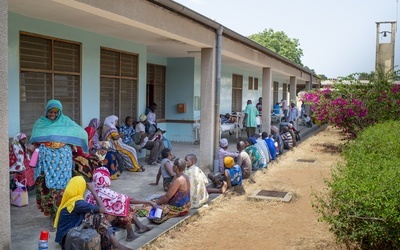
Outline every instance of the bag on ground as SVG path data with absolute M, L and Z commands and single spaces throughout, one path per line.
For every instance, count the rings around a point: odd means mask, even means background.
M 26 186 L 26 180 L 24 180 L 21 182 L 16 181 L 16 189 L 10 191 L 10 201 L 11 205 L 13 205 L 19 207 L 25 206 L 29 204 L 28 197 L 28 192 Z
M 85 222 L 82 222 L 80 226 L 72 228 L 68 233 L 67 233 L 65 241 L 65 245 L 64 245 L 66 250 L 77 250 L 75 249 L 84 250 L 100 250 L 101 248 L 101 238 L 99 233 Z

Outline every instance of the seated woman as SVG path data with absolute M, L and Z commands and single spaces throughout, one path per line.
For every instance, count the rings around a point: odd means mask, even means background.
M 93 222 L 93 213 L 104 213 L 106 209 L 100 199 L 91 183 L 86 183 L 82 176 L 75 176 L 70 180 L 65 189 L 61 203 L 57 211 L 55 220 L 54 221 L 54 227 L 57 228 L 55 242 L 59 243 L 63 250 L 65 247 L 65 242 L 66 236 L 69 230 L 80 225 L 85 218 L 86 214 L 91 214 L 88 220 Z M 123 250 L 130 249 L 118 242 L 112 232 L 112 228 L 109 222 L 102 217 L 100 225 L 92 225 L 101 236 L 101 246 L 107 246 L 111 243 L 114 248 Z M 96 201 L 97 205 L 89 204 L 82 198 L 86 188 L 92 193 Z
M 151 219 L 151 221 L 157 224 L 160 224 L 171 218 L 176 217 L 187 215 L 189 211 L 191 206 L 190 199 L 190 182 L 188 177 L 183 173 L 186 167 L 186 161 L 181 158 L 175 159 L 173 169 L 176 175 L 166 194 L 153 200 L 159 205 L 162 210 L 162 214 L 160 218 Z M 151 208 L 149 205 L 143 208 L 149 212 Z
M 123 161 L 116 151 L 109 147 L 105 147 L 99 142 L 99 138 L 98 131 L 100 127 L 100 121 L 96 118 L 92 118 L 89 124 L 85 129 L 88 133 L 88 138 L 90 146 L 89 147 L 89 153 L 92 155 L 101 155 L 103 159 L 99 159 L 99 165 L 106 167 L 110 173 L 111 177 L 111 180 L 115 180 L 122 173 Z M 94 129 L 94 133 L 92 138 L 91 135 L 90 128 Z
M 132 147 L 123 143 L 116 126 L 118 123 L 118 116 L 112 115 L 106 118 L 104 123 L 102 132 L 103 134 L 103 140 L 110 141 L 114 149 L 118 151 L 121 155 L 124 161 L 124 164 L 128 171 L 135 172 L 144 172 L 145 170 L 142 166 L 138 164 L 137 159 L 136 150 Z
M 28 152 L 26 142 L 27 144 L 27 139 L 25 133 L 18 133 L 14 135 L 11 145 L 10 143 L 9 160 L 9 170 L 14 180 L 25 184 L 28 191 L 35 189 L 34 172 L 34 168 L 29 167 L 30 157 Z
M 106 210 L 104 216 L 114 227 L 124 227 L 127 231 L 126 241 L 130 242 L 139 237 L 134 232 L 132 228 L 132 222 L 138 227 L 137 233 L 145 233 L 153 228 L 145 225 L 144 225 L 139 221 L 136 215 L 136 207 L 130 204 L 147 204 L 157 209 L 157 203 L 150 201 L 139 200 L 114 191 L 109 188 L 111 183 L 109 171 L 104 167 L 99 167 L 94 171 L 93 180 L 93 184 L 95 191 L 104 205 Z M 88 194 L 85 199 L 85 200 L 91 204 L 95 204 L 96 200 L 94 194 Z
M 73 168 L 74 175 L 81 175 L 86 181 L 90 182 L 92 179 L 94 169 L 98 166 L 98 162 L 99 160 L 98 156 L 87 153 L 84 152 L 81 147 L 77 147 L 76 151 L 73 152 L 73 160 L 75 164 L 74 169 Z M 88 140 L 89 148 L 91 148 L 92 140 L 95 130 L 93 128 L 89 127 L 84 129 L 88 134 Z
M 119 131 L 123 142 L 128 145 L 135 148 L 137 150 L 142 149 L 136 146 L 138 146 L 133 139 L 135 134 L 135 129 L 133 119 L 130 115 L 125 118 L 125 122 L 120 126 Z
M 258 170 L 265 167 L 266 166 L 265 157 L 264 159 L 260 153 L 260 152 L 254 144 L 254 140 L 253 142 L 252 138 L 249 138 L 244 141 L 244 142 L 246 146 L 245 150 L 248 154 L 251 160 L 252 164 L 252 170 Z
M 164 148 L 161 153 L 163 160 L 161 161 L 161 165 L 159 169 L 158 173 L 156 177 L 156 182 L 154 183 L 150 183 L 149 185 L 157 186 L 159 182 L 161 175 L 163 178 L 163 186 L 165 191 L 168 191 L 168 189 L 175 175 L 174 171 L 173 170 L 173 163 L 170 161 L 173 159 L 173 155 L 170 149 L 168 148 Z

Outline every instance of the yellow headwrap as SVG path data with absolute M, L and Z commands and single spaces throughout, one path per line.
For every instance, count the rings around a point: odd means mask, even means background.
M 54 227 L 57 228 L 59 219 L 60 213 L 62 209 L 67 208 L 67 210 L 70 214 L 72 212 L 75 206 L 75 202 L 79 200 L 83 200 L 83 195 L 85 191 L 86 187 L 86 182 L 82 176 L 75 176 L 69 181 L 64 192 L 61 203 L 57 211 L 56 216 L 54 222 Z

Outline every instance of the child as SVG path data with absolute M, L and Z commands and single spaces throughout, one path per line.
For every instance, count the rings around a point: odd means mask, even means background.
M 232 157 L 228 156 L 224 158 L 224 165 L 225 169 L 224 172 L 224 176 L 222 176 L 223 182 L 223 183 L 222 187 L 218 188 L 211 188 L 207 187 L 208 194 L 209 193 L 224 193 L 229 189 L 235 186 L 242 186 L 242 171 L 240 167 L 241 166 L 235 165 L 234 160 Z
M 167 191 L 175 175 L 174 171 L 173 170 L 173 165 L 171 161 L 174 157 L 172 151 L 168 148 L 164 148 L 161 153 L 163 160 L 161 161 L 161 165 L 159 169 L 158 173 L 156 177 L 156 182 L 154 183 L 150 183 L 149 185 L 157 186 L 159 182 L 161 175 L 163 178 L 163 186 L 165 191 Z
M 200 168 L 195 165 L 197 163 L 197 159 L 196 155 L 192 154 L 188 154 L 185 158 L 186 162 L 186 168 L 184 172 L 189 178 L 190 183 L 191 203 L 191 208 L 197 208 L 208 202 L 208 198 L 209 196 L 206 187 L 208 183 L 208 179 Z

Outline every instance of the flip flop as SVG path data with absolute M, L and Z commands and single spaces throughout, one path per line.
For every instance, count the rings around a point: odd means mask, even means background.
M 154 228 L 152 227 L 148 227 L 150 226 L 146 227 L 146 229 L 142 231 L 141 230 L 137 230 L 136 233 L 141 234 L 142 234 L 151 230 L 152 229 Z

